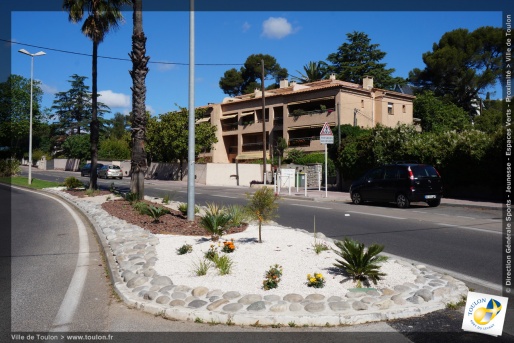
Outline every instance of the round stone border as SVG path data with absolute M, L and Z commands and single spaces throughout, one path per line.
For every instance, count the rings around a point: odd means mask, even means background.
M 397 262 L 411 268 L 417 277 L 414 283 L 406 283 L 396 286 L 392 289 L 351 291 L 342 296 L 333 296 L 326 298 L 321 292 L 304 296 L 299 294 L 289 294 L 282 297 L 274 295 L 242 294 L 238 291 L 209 290 L 205 287 L 192 288 L 185 285 L 176 285 L 169 277 L 158 275 L 153 268 L 157 259 L 155 247 L 159 242 L 157 237 L 141 228 L 109 215 L 94 198 L 79 198 L 57 189 L 44 189 L 69 201 L 84 213 L 94 227 L 109 268 L 111 280 L 118 295 L 128 306 L 169 319 L 221 324 L 252 325 L 288 325 L 305 326 L 348 325 L 418 316 L 445 308 L 447 303 L 457 303 L 467 296 L 468 289 L 463 282 L 452 277 L 431 270 L 423 265 L 410 263 L 391 255 Z

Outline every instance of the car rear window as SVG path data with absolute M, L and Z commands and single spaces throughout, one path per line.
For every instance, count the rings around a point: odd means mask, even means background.
M 120 167 L 116 165 L 112 165 L 114 166 L 110 166 L 110 169 L 120 169 Z
M 426 165 L 428 166 L 412 166 L 411 168 L 415 178 L 434 177 L 439 177 L 439 176 L 436 170 L 431 166 Z

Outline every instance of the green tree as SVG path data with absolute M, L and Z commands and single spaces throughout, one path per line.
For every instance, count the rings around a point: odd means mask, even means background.
M 63 153 L 66 158 L 74 158 L 79 159 L 82 161 L 87 160 L 90 155 L 90 138 L 88 134 L 79 134 L 70 136 L 66 139 L 62 145 Z
M 61 128 L 70 135 L 83 133 L 89 131 L 89 127 L 92 117 L 92 96 L 89 91 L 89 87 L 83 82 L 88 78 L 74 74 L 68 82 L 72 85 L 68 91 L 56 93 L 52 108 L 54 112 L 50 116 L 51 119 L 58 119 Z M 108 106 L 100 102 L 97 102 L 98 112 L 99 117 L 110 110 Z
M 129 116 L 118 112 L 115 113 L 113 118 L 106 121 L 105 136 L 108 138 L 114 138 L 119 139 L 123 138 L 126 134 L 130 132 L 130 127 Z
M 303 66 L 304 72 L 296 71 L 300 75 L 293 78 L 296 79 L 301 83 L 307 83 L 321 80 L 326 78 L 328 71 L 328 66 L 326 62 L 320 61 L 316 62 L 311 60 L 308 64 Z
M 414 109 L 414 116 L 421 119 L 421 126 L 424 131 L 432 132 L 440 132 L 453 130 L 462 131 L 470 126 L 469 114 L 463 109 L 448 101 L 445 101 L 437 97 L 430 90 L 417 96 L 413 103 Z
M 331 63 L 328 67 L 329 71 L 336 74 L 337 79 L 362 85 L 363 77 L 368 75 L 373 77 L 375 87 L 386 89 L 392 89 L 395 84 L 405 84 L 405 79 L 391 76 L 396 69 L 386 69 L 386 63 L 379 63 L 386 56 L 386 52 L 381 51 L 378 44 L 371 44 L 371 40 L 366 33 L 354 31 L 353 33 L 347 33 L 347 40 L 349 41 L 344 43 L 339 47 L 337 52 L 329 54 L 327 60 Z
M 279 87 L 280 80 L 286 78 L 288 75 L 287 69 L 280 67 L 275 58 L 267 54 L 252 54 L 247 59 L 239 71 L 233 68 L 225 72 L 223 77 L 221 77 L 219 84 L 224 93 L 233 96 L 252 93 L 256 89 L 260 89 L 261 82 L 260 81 L 262 73 L 261 60 L 264 60 L 264 77 L 273 79 L 275 81 L 272 84 L 267 86 L 266 89 L 271 89 Z
M 150 57 L 146 55 L 146 37 L 143 31 L 143 9 L 142 0 L 133 0 L 133 23 L 132 50 L 130 55 L 132 63 L 132 70 L 129 72 L 133 82 L 132 89 L 132 142 L 131 165 L 131 192 L 137 194 L 138 199 L 144 199 L 144 178 L 147 168 L 147 155 L 145 146 L 147 125 L 148 116 L 146 110 L 146 85 L 145 81 L 149 70 L 147 66 Z
M 257 220 L 259 224 L 259 233 L 258 235 L 259 243 L 262 243 L 261 236 L 261 228 L 262 224 L 269 221 L 277 216 L 278 205 L 277 202 L 279 198 L 275 195 L 273 189 L 268 187 L 263 187 L 256 191 L 253 195 L 247 194 L 248 199 L 249 197 L 249 202 L 246 207 L 251 218 Z
M 188 160 L 188 109 L 181 107 L 179 111 L 169 112 L 161 115 L 157 118 L 153 117 L 149 119 L 147 137 L 148 147 L 152 160 L 164 162 L 172 162 L 178 160 L 182 168 L 183 162 Z M 207 122 L 203 122 L 196 125 L 195 130 L 195 155 L 210 150 L 213 144 L 217 142 L 216 133 L 216 127 Z M 205 112 L 202 108 L 195 111 L 195 117 L 197 120 L 203 117 Z
M 11 156 L 22 157 L 24 152 L 28 151 L 29 135 L 30 105 L 30 80 L 21 76 L 12 74 L 8 78 L 5 82 L 0 83 L 0 146 L 5 147 L 9 147 Z M 44 114 L 41 108 L 41 103 L 43 92 L 39 81 L 34 80 L 33 87 L 33 125 L 35 129 L 44 119 Z
M 113 137 L 102 140 L 100 143 L 99 153 L 98 154 L 100 159 L 105 160 L 126 160 L 130 158 L 131 152 L 129 145 L 129 135 L 127 134 L 126 136 L 118 139 Z
M 63 9 L 68 12 L 68 18 L 70 22 L 77 23 L 83 20 L 86 11 L 87 15 L 81 28 L 82 33 L 91 40 L 93 44 L 92 59 L 92 110 L 90 126 L 90 136 L 91 162 L 92 166 L 90 178 L 90 189 L 97 189 L 97 172 L 96 167 L 98 155 L 98 147 L 100 130 L 97 101 L 98 96 L 97 83 L 97 70 L 98 46 L 104 39 L 106 34 L 113 29 L 116 29 L 123 18 L 120 10 L 122 5 L 132 2 L 129 0 L 63 0 Z
M 481 113 L 479 116 L 474 117 L 474 127 L 478 130 L 489 133 L 494 133 L 498 131 L 502 126 L 503 114 L 503 102 L 500 100 L 485 100 Z
M 434 43 L 431 52 L 423 53 L 423 61 L 426 66 L 423 70 L 416 68 L 409 73 L 409 81 L 414 85 L 426 90 L 432 90 L 436 96 L 444 96 L 460 107 L 470 113 L 474 110 L 471 106 L 473 100 L 476 99 L 490 87 L 495 85 L 501 78 L 503 39 L 503 33 L 501 28 L 489 27 L 481 27 L 470 33 L 467 29 L 458 29 L 445 33 L 438 43 Z

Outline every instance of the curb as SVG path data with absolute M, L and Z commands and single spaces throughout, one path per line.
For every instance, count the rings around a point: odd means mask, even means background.
M 95 207 L 90 211 L 76 198 L 58 191 L 49 191 L 72 204 L 89 220 L 101 245 L 109 271 L 111 281 L 116 292 L 127 305 L 145 312 L 168 319 L 187 321 L 198 321 L 214 323 L 261 326 L 276 325 L 288 326 L 291 322 L 301 326 L 351 325 L 417 316 L 446 308 L 447 303 L 460 301 L 467 293 L 468 289 L 463 282 L 428 269 L 422 265 L 415 265 L 403 259 L 403 263 L 413 269 L 418 270 L 420 276 L 426 275 L 428 279 L 448 280 L 445 284 L 432 289 L 442 289 L 436 300 L 434 295 L 429 301 L 408 302 L 404 300 L 401 305 L 396 306 L 391 300 L 387 300 L 390 304 L 384 309 L 371 304 L 364 310 L 349 309 L 333 311 L 324 306 L 315 313 L 304 310 L 277 312 L 268 311 L 270 306 L 262 311 L 245 310 L 246 305 L 235 311 L 223 310 L 223 306 L 210 310 L 203 308 L 195 308 L 187 304 L 176 306 L 159 304 L 151 293 L 157 293 L 160 286 L 154 280 L 168 277 L 159 276 L 152 268 L 155 263 L 155 245 L 159 241 L 153 235 L 142 230 L 134 231 L 134 225 L 128 224 L 129 228 L 114 229 L 107 225 L 103 227 L 97 222 L 97 218 L 114 219 L 106 213 L 99 215 L 102 210 Z M 415 293 L 416 289 L 412 291 L 399 291 L 395 294 L 407 297 Z M 137 258 L 137 263 L 130 263 L 136 255 L 145 255 Z M 388 298 L 384 293 L 376 305 Z M 130 282 L 139 279 L 145 279 L 145 283 Z M 231 300 L 236 301 L 246 294 L 241 293 L 239 297 Z M 136 231 L 138 237 L 128 236 Z M 188 297 L 198 299 L 193 296 L 194 289 Z M 169 287 L 175 287 L 170 279 Z M 143 251 L 135 246 L 144 246 Z M 208 298 L 201 298 L 207 303 Z

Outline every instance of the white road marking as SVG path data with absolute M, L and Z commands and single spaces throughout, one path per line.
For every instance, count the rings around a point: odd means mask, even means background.
M 461 229 L 476 231 L 489 233 L 498 234 L 502 235 L 502 232 L 489 230 L 485 229 L 476 228 L 472 227 L 468 227 L 455 225 L 442 223 L 438 223 L 436 224 L 449 227 L 453 227 Z
M 238 197 L 231 196 L 219 195 L 213 194 L 212 196 L 216 197 L 227 198 L 237 199 Z
M 38 194 L 49 198 L 59 203 L 70 213 L 76 224 L 79 236 L 79 250 L 75 270 L 68 288 L 57 314 L 52 324 L 53 328 L 49 332 L 66 332 L 70 330 L 70 326 L 81 299 L 87 275 L 89 262 L 89 244 L 87 232 L 84 224 L 80 218 L 66 202 L 48 195 L 28 190 L 22 188 L 12 187 L 17 189 Z
M 404 220 L 407 218 L 401 217 L 391 216 L 378 214 L 374 214 L 362 212 L 354 211 L 349 211 L 347 212 L 358 214 L 373 216 L 388 218 L 393 219 Z
M 291 206 L 297 206 L 302 207 L 315 208 L 319 209 L 332 210 L 332 208 L 329 208 L 317 206 L 306 205 L 298 204 L 291 204 Z
M 410 212 L 413 212 L 426 214 L 429 213 L 425 211 L 421 211 L 414 210 Z
M 473 219 L 473 220 L 477 218 L 466 216 L 456 216 L 456 217 L 468 219 Z

